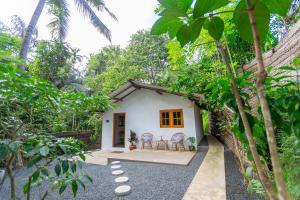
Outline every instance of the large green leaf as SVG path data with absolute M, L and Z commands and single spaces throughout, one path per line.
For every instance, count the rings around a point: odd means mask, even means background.
M 40 175 L 40 170 L 36 170 L 32 175 L 32 182 L 36 182 Z
M 55 169 L 55 172 L 57 176 L 59 176 L 61 172 L 61 165 L 58 163 L 57 163 L 54 169 Z
M 192 30 L 188 25 L 185 25 L 181 27 L 176 36 L 178 41 L 179 41 L 181 46 L 183 47 L 184 46 L 190 42 L 190 38 Z
M 271 13 L 275 13 L 280 15 L 282 16 L 286 16 L 290 8 L 293 1 L 294 0 L 262 0 L 268 8 Z
M 194 0 L 158 0 L 162 6 L 163 5 L 166 9 L 179 9 L 185 12 L 189 9 L 191 5 L 193 1 Z
M 160 35 L 164 33 L 168 33 L 171 39 L 175 37 L 179 29 L 183 26 L 183 22 L 178 18 L 164 16 L 157 20 L 154 25 L 153 25 L 151 30 L 151 34 L 156 35 Z
M 222 36 L 224 29 L 224 24 L 223 20 L 219 17 L 213 17 L 211 18 L 206 20 L 204 24 L 204 28 L 207 29 L 211 37 L 218 41 Z
M 40 154 L 43 156 L 47 156 L 49 152 L 49 148 L 46 146 L 42 147 L 40 150 Z
M 68 185 L 64 182 L 61 186 L 59 190 L 59 194 L 62 194 L 65 190 L 67 186 Z
M 77 192 L 78 188 L 78 185 L 76 181 L 74 180 L 73 180 L 71 185 L 72 187 L 73 196 L 76 197 Z
M 176 36 L 178 41 L 179 41 L 182 47 L 189 43 L 192 43 L 198 38 L 202 28 L 203 22 L 204 24 L 204 19 L 199 19 L 191 21 L 189 25 L 186 24 L 183 26 L 181 28 L 178 32 Z
M 230 2 L 227 0 L 197 0 L 197 1 L 194 8 L 193 14 L 194 18 L 198 18 L 202 16 L 207 13 L 211 12 L 224 6 L 228 4 Z
M 246 8 L 247 8 L 246 4 L 244 0 L 241 0 L 237 6 L 234 12 L 234 21 L 238 30 L 239 33 L 243 39 L 249 42 L 253 42 L 253 38 L 252 31 L 249 18 L 247 12 L 245 12 Z M 263 42 L 268 34 L 269 28 L 270 17 L 270 13 L 268 9 L 265 4 L 259 1 L 256 5 L 254 10 L 254 14 L 256 19 L 256 26 L 257 24 L 258 33 L 260 37 L 260 41 Z
M 192 30 L 191 35 L 191 42 L 194 42 L 199 36 L 203 25 L 205 21 L 205 19 L 204 18 L 201 18 L 194 20 L 190 23 L 192 25 L 190 25 Z
M 69 161 L 68 160 L 64 160 L 63 159 L 62 164 L 63 173 L 66 173 L 68 171 L 69 167 Z
M 164 10 L 160 13 L 159 14 L 160 16 L 173 17 L 181 17 L 186 16 L 186 12 L 181 11 L 183 10 L 177 9 L 166 9 Z

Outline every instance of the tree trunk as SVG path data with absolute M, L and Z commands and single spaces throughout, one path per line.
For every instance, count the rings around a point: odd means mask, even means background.
M 16 199 L 15 186 L 15 181 L 12 168 L 12 164 L 14 160 L 14 156 L 12 154 L 11 157 L 10 157 L 6 166 L 7 175 L 8 175 L 10 182 L 10 183 L 11 199 L 14 200 Z
M 259 178 L 268 195 L 269 199 L 275 199 L 277 198 L 273 195 L 275 194 L 273 190 L 270 178 L 266 172 L 260 159 L 260 157 L 257 151 L 250 124 L 247 117 L 246 113 L 244 109 L 242 100 L 235 82 L 233 78 L 232 77 L 230 81 L 232 89 L 237 105 L 243 124 L 248 142 L 249 143 L 249 147 L 253 157 L 255 163 Z M 233 74 L 231 66 L 229 62 L 228 56 L 222 45 L 218 42 L 217 43 L 217 47 L 222 57 L 224 63 L 228 72 L 228 73 Z
M 248 10 L 247 10 L 252 30 L 253 37 L 256 57 L 257 65 L 257 73 L 256 88 L 262 113 L 263 115 L 264 123 L 266 131 L 270 154 L 275 180 L 278 190 L 279 195 L 279 199 L 290 199 L 288 194 L 286 190 L 285 184 L 282 175 L 282 169 L 280 163 L 279 157 L 278 155 L 276 142 L 275 133 L 271 117 L 270 109 L 266 97 L 264 90 L 264 83 L 267 76 L 267 73 L 265 69 L 260 44 L 260 39 L 256 25 L 256 21 L 253 10 L 250 0 L 246 0 Z
M 20 53 L 20 58 L 22 58 L 24 62 L 24 64 L 23 66 L 19 66 L 19 68 L 25 70 L 26 68 L 26 64 L 28 52 L 33 33 L 35 29 L 36 25 L 44 7 L 46 2 L 46 0 L 39 0 L 38 4 L 33 14 L 29 24 L 26 30 L 26 31 L 21 48 Z

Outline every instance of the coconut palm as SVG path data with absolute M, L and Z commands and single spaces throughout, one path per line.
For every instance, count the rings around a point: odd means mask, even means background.
M 48 25 L 51 30 L 52 36 L 58 38 L 62 40 L 66 37 L 68 28 L 68 24 L 70 15 L 69 6 L 68 0 L 39 0 L 26 31 L 20 52 L 20 57 L 26 61 L 30 43 L 33 34 L 37 23 L 40 16 L 44 8 L 47 7 L 49 13 L 53 15 L 54 17 Z M 98 17 L 93 10 L 92 7 L 99 11 L 104 11 L 108 13 L 113 19 L 117 20 L 116 16 L 107 8 L 103 0 L 73 0 L 78 10 L 86 17 L 88 17 L 96 29 L 110 41 L 111 41 L 111 34 L 109 29 L 105 25 Z M 25 66 L 20 66 L 21 69 L 25 69 Z

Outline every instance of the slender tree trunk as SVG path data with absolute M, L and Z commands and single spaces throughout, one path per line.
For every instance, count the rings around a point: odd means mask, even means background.
M 6 166 L 6 168 L 7 174 L 10 180 L 10 187 L 11 195 L 11 199 L 14 200 L 16 199 L 15 186 L 15 181 L 12 168 L 12 164 L 14 160 L 14 156 L 12 154 L 11 157 L 10 157 Z
M 33 14 L 29 24 L 26 30 L 26 31 L 21 48 L 20 52 L 20 56 L 24 61 L 25 62 L 23 66 L 19 66 L 19 68 L 25 70 L 26 68 L 26 64 L 28 52 L 33 33 L 40 16 L 45 5 L 46 1 L 47 0 L 39 0 L 38 4 Z
M 260 39 L 257 27 L 253 9 L 250 0 L 246 0 L 247 4 L 248 10 L 247 10 L 252 30 L 253 37 L 256 57 L 257 65 L 257 74 L 256 87 L 263 116 L 264 120 L 264 123 L 266 131 L 270 154 L 275 180 L 278 190 L 279 195 L 279 199 L 290 199 L 286 189 L 282 174 L 282 170 L 278 154 L 276 142 L 275 133 L 271 117 L 271 114 L 264 90 L 264 83 L 267 76 L 267 73 L 265 69 L 264 64 L 262 53 L 260 45 Z
M 260 157 L 257 151 L 250 124 L 247 117 L 246 113 L 244 109 L 242 100 L 235 82 L 233 78 L 230 81 L 231 85 L 240 115 L 243 123 L 246 135 L 249 145 L 249 147 L 253 157 L 255 163 L 259 178 L 268 195 L 269 199 L 275 199 L 277 198 L 273 195 L 275 194 L 271 183 L 270 178 L 266 172 L 260 159 Z M 231 66 L 229 62 L 228 56 L 222 45 L 218 42 L 217 43 L 217 47 L 222 57 L 224 63 L 228 72 L 228 73 L 233 74 Z

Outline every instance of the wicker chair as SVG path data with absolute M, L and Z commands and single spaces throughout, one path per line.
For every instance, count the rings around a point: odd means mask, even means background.
M 151 149 L 154 147 L 152 147 L 153 143 L 153 134 L 149 133 L 144 133 L 144 135 L 143 133 L 141 137 L 142 147 L 140 148 L 144 149 L 145 148 L 145 144 L 148 144 Z
M 169 149 L 173 150 L 178 151 L 176 150 L 184 151 L 185 149 L 184 144 L 184 140 L 185 134 L 183 133 L 175 133 L 172 137 L 170 143 L 171 141 L 171 148 Z

